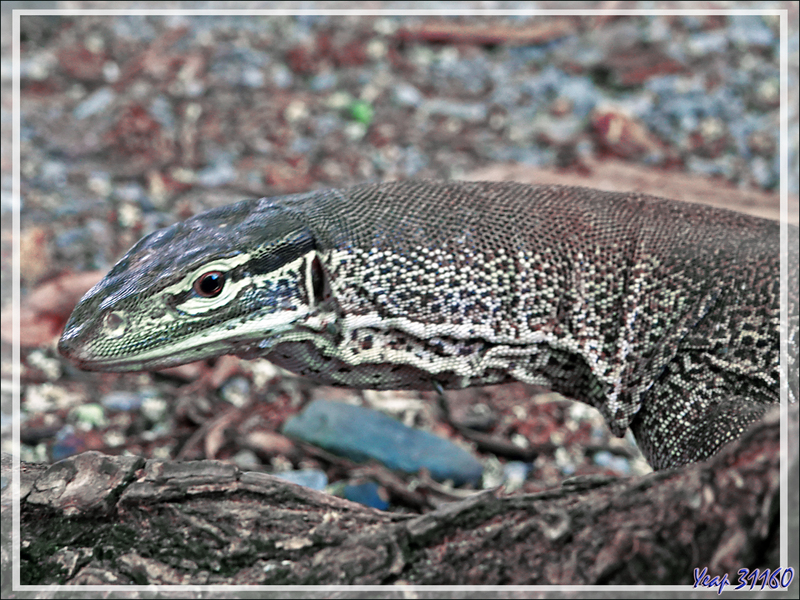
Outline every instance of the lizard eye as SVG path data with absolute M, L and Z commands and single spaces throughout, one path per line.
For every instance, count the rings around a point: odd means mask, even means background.
M 212 298 L 217 296 L 222 291 L 225 281 L 225 274 L 219 271 L 210 271 L 197 278 L 193 285 L 194 291 L 200 296 L 206 298 Z

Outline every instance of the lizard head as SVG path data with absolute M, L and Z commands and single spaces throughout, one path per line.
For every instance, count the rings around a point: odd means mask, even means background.
M 314 300 L 322 291 L 322 274 L 311 231 L 285 210 L 267 199 L 245 201 L 214 209 L 143 237 L 78 304 L 67 323 L 58 345 L 59 351 L 85 370 L 132 371 L 166 367 L 229 353 L 249 356 L 266 354 L 279 336 L 291 330 L 314 310 Z

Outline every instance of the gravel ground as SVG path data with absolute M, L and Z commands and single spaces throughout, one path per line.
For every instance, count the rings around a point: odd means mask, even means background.
M 331 482 L 357 480 L 349 463 L 301 449 L 279 434 L 282 423 L 313 398 L 340 399 L 375 407 L 464 445 L 484 461 L 486 488 L 514 475 L 531 492 L 572 474 L 629 473 L 646 470 L 631 443 L 610 438 L 599 416 L 585 407 L 522 385 L 447 393 L 455 424 L 471 423 L 507 445 L 494 447 L 442 420 L 430 394 L 360 394 L 314 386 L 258 361 L 195 365 L 158 375 L 81 374 L 58 358 L 53 343 L 76 299 L 142 235 L 208 208 L 249 197 L 404 178 L 460 179 L 499 163 L 558 168 L 573 174 L 609 157 L 650 167 L 654 172 L 696 173 L 736 187 L 774 191 L 778 188 L 779 20 L 771 16 L 507 16 L 503 17 L 351 16 L 26 16 L 21 22 L 22 296 L 29 313 L 23 329 L 23 459 L 51 461 L 86 448 L 173 458 L 217 457 L 271 472 L 303 467 L 323 470 Z M 11 121 L 10 17 L 4 2 L 2 54 L 2 154 L 3 450 L 10 450 L 10 352 L 6 323 L 10 299 Z M 798 193 L 798 19 L 796 2 L 739 3 L 736 7 L 789 8 L 789 192 Z M 371 474 L 396 501 L 402 484 Z M 452 493 L 431 483 L 423 506 Z M 56 7 L 104 7 L 104 3 L 46 3 Z M 630 7 L 669 8 L 677 4 L 653 2 Z M 509 2 L 493 6 L 513 9 L 531 4 Z M 386 3 L 384 7 L 407 8 L 409 3 Z

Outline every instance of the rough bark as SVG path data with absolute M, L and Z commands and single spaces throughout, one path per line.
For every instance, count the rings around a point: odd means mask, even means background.
M 175 462 L 85 453 L 49 466 L 23 465 L 21 476 L 21 578 L 23 584 L 528 584 L 693 584 L 693 569 L 707 567 L 711 574 L 728 573 L 733 581 L 739 568 L 779 568 L 779 508 L 779 419 L 776 410 L 709 461 L 640 477 L 566 480 L 561 487 L 537 494 L 504 496 L 489 490 L 421 516 L 382 512 L 217 461 Z M 11 485 L 3 488 L 3 520 L 9 520 Z M 3 479 L 10 478 L 10 459 L 4 454 Z

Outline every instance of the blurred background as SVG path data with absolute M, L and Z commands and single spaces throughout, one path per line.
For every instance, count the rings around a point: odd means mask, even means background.
M 361 392 L 317 386 L 261 361 L 218 360 L 154 373 L 118 375 L 80 372 L 59 358 L 54 345 L 75 302 L 143 235 L 212 207 L 243 199 L 394 179 L 507 179 L 648 192 L 777 218 L 779 181 L 779 17 L 721 14 L 717 3 L 655 2 L 569 2 L 568 8 L 705 9 L 707 14 L 678 15 L 392 16 L 245 15 L 28 15 L 20 19 L 21 85 L 22 459 L 51 462 L 88 449 L 172 459 L 214 458 L 236 462 L 242 469 L 269 472 L 381 508 L 420 511 L 485 486 L 537 492 L 575 474 L 627 475 L 649 471 L 631 438 L 613 439 L 597 411 L 541 389 L 520 384 L 446 392 L 444 411 L 432 392 Z M 2 448 L 11 452 L 11 135 L 12 113 L 11 8 L 216 8 L 216 3 L 3 2 L 2 21 Z M 789 193 L 795 205 L 798 191 L 798 5 L 794 1 L 735 4 L 735 8 L 789 10 Z M 226 8 L 476 9 L 565 8 L 565 3 L 248 3 L 224 3 Z M 374 439 L 341 429 L 303 438 L 305 409 L 329 411 L 332 423 L 354 405 L 363 409 L 358 422 Z M 373 446 L 395 435 L 411 435 L 420 448 L 386 445 L 378 461 Z M 404 453 L 423 456 L 403 474 L 395 469 Z M 464 471 L 441 471 L 441 465 L 463 464 Z M 351 445 L 333 450 L 331 439 Z

